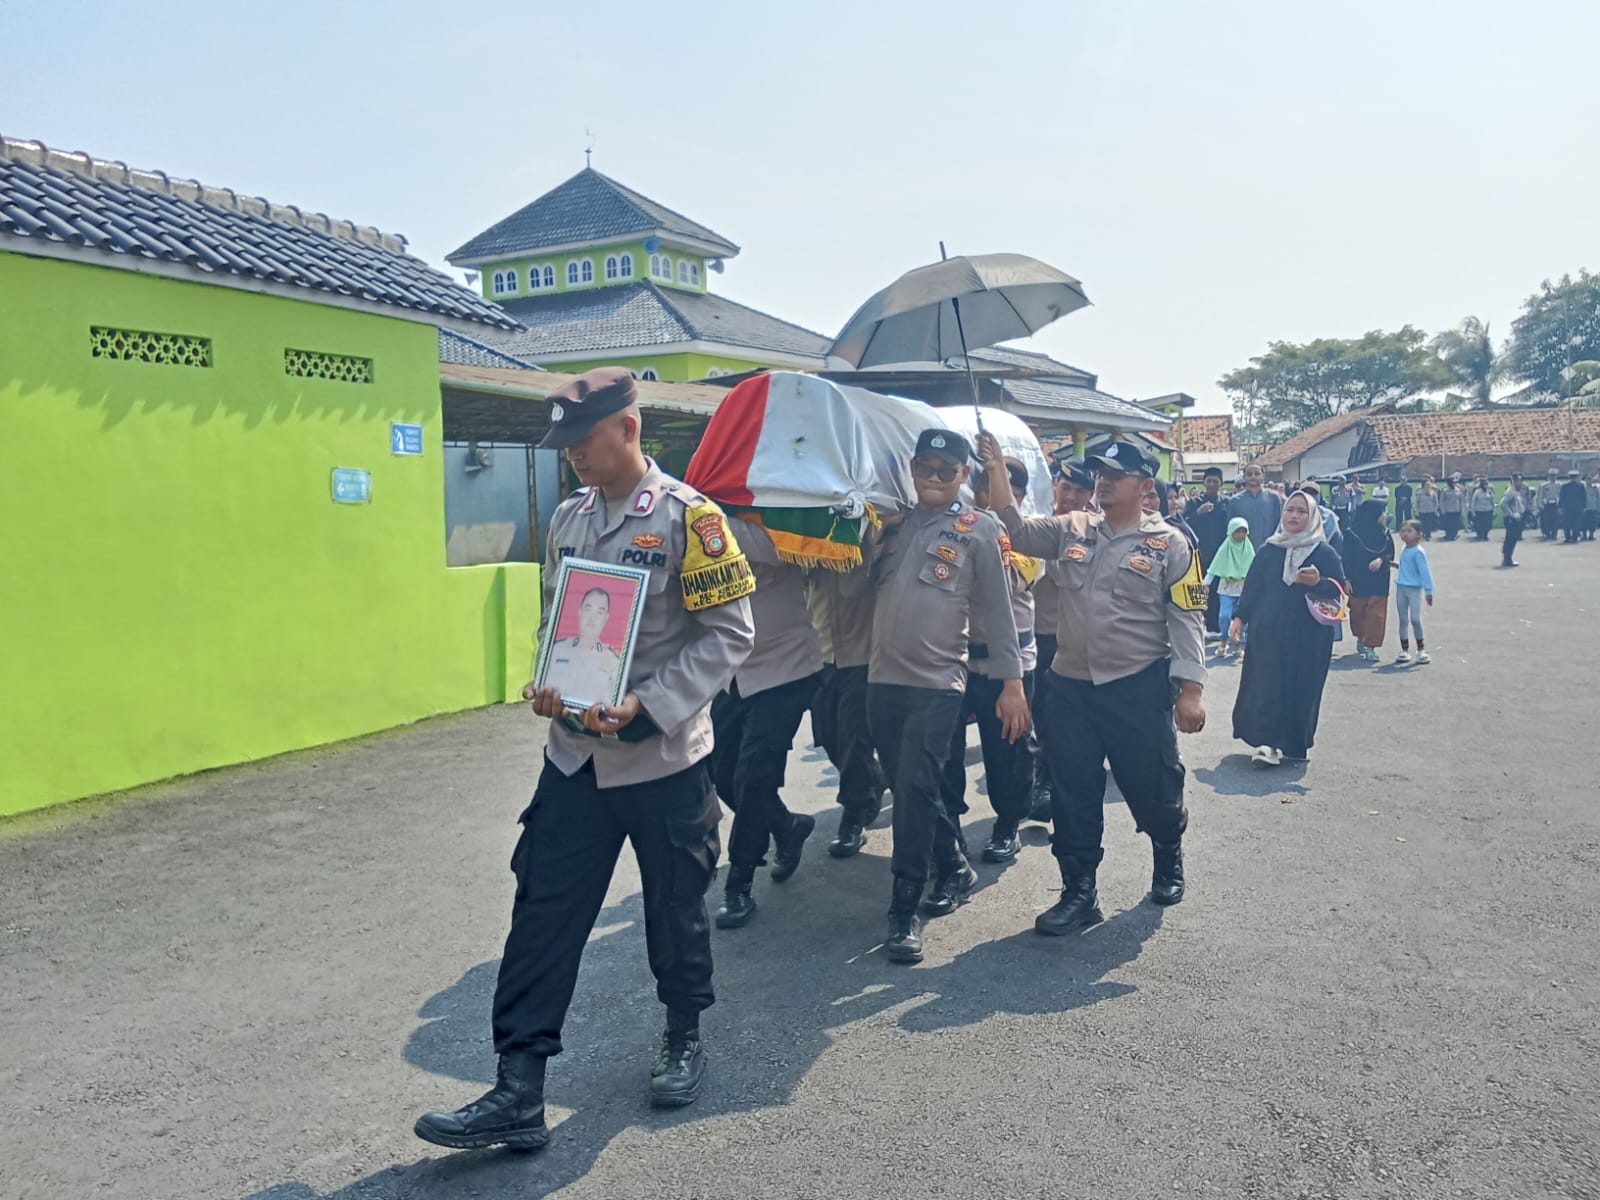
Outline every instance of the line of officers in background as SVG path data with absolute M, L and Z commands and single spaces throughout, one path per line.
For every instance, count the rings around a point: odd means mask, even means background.
M 1059 901 L 1034 922 L 1041 934 L 1068 935 L 1102 920 L 1097 894 L 1107 762 L 1154 854 L 1150 900 L 1168 906 L 1183 899 L 1184 778 L 1175 732 L 1202 728 L 1204 590 L 1197 555 L 1183 534 L 1147 509 L 1159 462 L 1132 442 L 1112 442 L 1099 457 L 1057 467 L 1054 514 L 1028 518 L 1018 510 L 1029 484 L 1027 471 L 984 433 L 976 450 L 953 430 L 929 429 L 920 435 L 911 464 L 917 504 L 884 520 L 880 536 L 869 540 L 862 569 L 843 573 L 782 563 L 761 525 L 737 520 L 737 535 L 754 568 L 754 649 L 713 705 L 713 771 L 719 797 L 734 811 L 725 891 L 715 924 L 736 929 L 756 916 L 755 877 L 771 851 L 771 880 L 780 883 L 795 874 L 816 819 L 787 809 L 780 796 L 789 749 L 809 708 L 814 732 L 838 772 L 841 819 L 829 854 L 849 858 L 861 849 L 889 791 L 893 798 L 892 880 L 885 954 L 893 962 L 922 959 L 922 919 L 952 912 L 978 882 L 964 837 L 967 724 L 977 724 L 994 823 L 982 859 L 1008 863 L 1020 852 L 1019 826 L 1033 814 L 1051 821 L 1063 888 Z M 969 481 L 977 504 L 960 499 Z

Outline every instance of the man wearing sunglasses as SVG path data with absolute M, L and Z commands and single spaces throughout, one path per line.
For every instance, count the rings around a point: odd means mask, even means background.
M 1206 600 L 1198 560 L 1185 537 L 1157 514 L 1142 512 L 1143 497 L 1154 489 L 1159 461 L 1132 442 L 1121 441 L 1088 458 L 1102 512 L 1024 518 L 1013 504 L 998 510 L 1017 551 L 1060 563 L 1057 650 L 1047 691 L 1044 748 L 1055 784 L 1053 848 L 1064 880 L 1061 900 L 1035 920 L 1038 932 L 1059 936 L 1079 931 L 1102 921 L 1095 882 L 1103 843 L 1105 769 L 1107 760 L 1140 830 L 1152 837 L 1154 866 L 1150 899 L 1161 906 L 1179 903 L 1185 894 L 1181 842 L 1188 818 L 1182 801 L 1185 770 L 1178 753 L 1176 732 L 1199 732 L 1205 724 L 1203 619 Z M 992 435 L 980 434 L 979 447 L 993 497 L 1008 495 L 1006 465 Z
M 923 956 L 918 912 L 932 863 L 935 877 L 930 900 L 937 912 L 952 909 L 976 882 L 957 828 L 941 802 L 941 774 L 964 702 L 971 622 L 979 622 L 989 639 L 988 671 L 1000 684 L 995 710 L 1004 738 L 1014 742 L 1028 731 L 1030 717 L 1022 681 L 1022 658 L 1007 585 L 1005 556 L 1010 550 L 996 518 L 960 502 L 959 491 L 970 472 L 971 448 L 964 436 L 948 429 L 927 429 L 919 436 L 911 462 L 916 505 L 887 526 L 874 570 L 877 592 L 868 675 L 868 723 L 893 791 L 893 880 L 886 954 L 892 962 L 919 962 Z

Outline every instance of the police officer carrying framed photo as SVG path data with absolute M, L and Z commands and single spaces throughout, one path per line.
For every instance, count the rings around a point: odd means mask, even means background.
M 498 1066 L 495 1088 L 459 1110 L 424 1114 L 414 1125 L 419 1138 L 458 1150 L 503 1144 L 515 1150 L 539 1150 L 549 1139 L 543 1108 L 546 1061 L 562 1051 L 561 1033 L 585 947 L 625 839 L 633 845 L 641 876 L 648 958 L 666 1014 L 666 1030 L 650 1076 L 650 1101 L 659 1106 L 683 1106 L 697 1097 L 705 1068 L 698 1014 L 713 1003 L 711 946 L 704 898 L 719 858 L 718 809 L 704 761 L 713 744 L 709 705 L 750 652 L 755 637 L 748 599 L 756 581 L 721 509 L 661 470 L 640 450 L 641 417 L 631 372 L 616 366 L 583 373 L 550 395 L 551 431 L 540 445 L 562 449 L 585 488 L 562 502 L 549 524 L 541 642 L 550 635 L 558 561 L 577 558 L 645 567 L 649 576 L 626 694 L 619 705 L 594 704 L 575 717 L 565 713 L 559 690 L 530 683 L 523 693 L 538 716 L 550 719 L 543 768 L 510 864 L 517 880 L 511 921 L 494 997 L 492 1023 Z
M 1001 683 L 995 710 L 1005 738 L 1014 742 L 1028 731 L 1030 718 L 1022 681 L 1022 661 L 1006 583 L 1004 534 L 995 518 L 961 502 L 960 487 L 970 474 L 971 448 L 961 433 L 936 427 L 919 434 L 911 464 L 917 503 L 892 525 L 886 518 L 882 546 L 873 569 L 878 588 L 868 678 L 868 725 L 893 789 L 893 877 L 886 954 L 894 962 L 919 962 L 923 956 L 918 909 L 932 862 L 935 876 L 924 910 L 934 914 L 952 909 L 977 882 L 941 796 L 941 775 L 963 704 L 971 617 L 976 617 L 988 633 L 991 675 Z M 1002 495 L 1010 489 L 1002 466 L 998 486 Z
M 1100 512 L 1024 518 L 1013 504 L 998 512 L 1017 550 L 1061 562 L 1056 656 L 1044 702 L 1049 706 L 1044 743 L 1055 788 L 1053 847 L 1064 883 L 1060 901 L 1036 919 L 1038 932 L 1063 936 L 1102 921 L 1095 877 L 1102 857 L 1104 786 L 1107 760 L 1140 831 L 1152 838 L 1154 865 L 1150 900 L 1163 905 L 1177 904 L 1185 894 L 1181 841 L 1188 821 L 1182 798 L 1185 770 L 1178 753 L 1176 732 L 1198 732 L 1204 727 L 1204 590 L 1199 564 L 1187 540 L 1157 514 L 1142 513 L 1142 496 L 1154 488 L 1159 461 L 1133 443 L 1119 440 L 1086 461 L 1095 474 Z M 995 439 L 983 433 L 978 444 L 993 496 L 1005 496 L 1006 468 Z

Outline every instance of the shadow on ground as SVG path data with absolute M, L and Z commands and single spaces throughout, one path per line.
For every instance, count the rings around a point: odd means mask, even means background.
M 881 876 L 838 895 L 839 921 L 830 928 L 803 904 L 764 906 L 757 924 L 732 936 L 716 933 L 718 1005 L 704 1021 L 711 1060 L 708 1086 L 697 1105 L 677 1113 L 652 1112 L 646 1104 L 646 1081 L 662 1018 L 646 963 L 640 895 L 605 910 L 596 924 L 564 1039 L 568 1051 L 551 1062 L 547 1095 L 554 1110 L 571 1112 L 554 1127 L 550 1147 L 532 1158 L 498 1150 L 446 1154 L 391 1166 L 328 1194 L 293 1180 L 250 1194 L 245 1200 L 439 1200 L 460 1197 L 544 1197 L 584 1177 L 612 1140 L 635 1125 L 661 1127 L 783 1105 L 842 1028 L 863 1020 L 891 1020 L 905 1033 L 921 1034 L 978 1023 L 998 1014 L 1033 1015 L 1063 1013 L 1126 995 L 1135 989 L 1106 977 L 1135 959 L 1162 922 L 1163 911 L 1145 901 L 1075 939 L 1053 939 L 1028 931 L 975 946 L 940 965 L 902 969 L 883 962 Z M 450 1082 L 418 1097 L 418 1109 L 463 1105 L 493 1080 L 494 1059 L 487 1035 L 497 961 L 475 965 L 456 984 L 425 1001 L 403 1054 L 408 1061 Z M 936 920 L 927 933 L 932 947 L 942 935 Z
M 1287 763 L 1274 767 L 1256 765 L 1249 754 L 1233 754 L 1223 757 L 1216 768 L 1194 768 L 1191 772 L 1195 778 L 1219 795 L 1263 797 L 1275 795 L 1301 796 L 1309 793 L 1309 789 L 1298 782 L 1306 773 L 1307 763 Z

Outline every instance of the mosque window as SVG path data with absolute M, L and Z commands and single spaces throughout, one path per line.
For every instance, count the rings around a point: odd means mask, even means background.
M 580 263 L 581 273 L 581 281 L 584 283 L 592 283 L 594 278 L 594 267 L 592 261 L 585 259 Z
M 555 287 L 555 273 L 553 265 L 545 265 L 543 268 L 543 285 L 546 289 Z
M 568 261 L 566 268 L 566 281 L 569 286 L 576 285 L 579 281 L 579 269 L 577 261 Z
M 633 275 L 633 261 L 631 253 L 625 253 L 620 256 L 620 274 L 622 278 L 631 278 Z
M 609 280 L 618 278 L 619 272 L 619 265 L 618 258 L 614 255 L 606 257 L 605 268 L 605 277 Z

